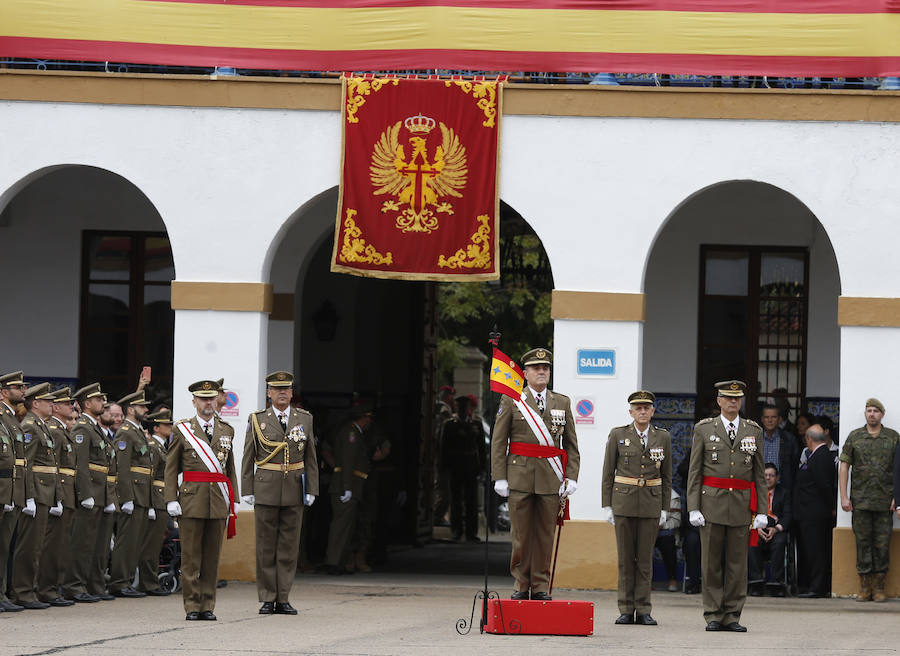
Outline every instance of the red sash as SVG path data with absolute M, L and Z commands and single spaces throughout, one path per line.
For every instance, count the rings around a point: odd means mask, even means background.
M 751 481 L 740 479 L 724 478 L 705 476 L 704 475 L 702 485 L 720 489 L 750 490 L 750 500 L 749 509 L 753 515 L 757 514 L 757 498 L 756 485 Z M 750 546 L 757 546 L 758 542 L 758 531 L 751 529 L 749 539 Z
M 530 443 L 517 442 L 513 441 L 509 443 L 509 450 L 510 454 L 539 458 L 547 458 L 560 457 L 562 461 L 563 472 L 565 472 L 567 465 L 567 454 L 565 450 L 560 448 Z M 562 526 L 564 521 L 570 519 L 568 505 L 568 499 L 561 499 L 560 505 L 561 507 L 556 523 Z
M 227 485 L 230 499 L 230 509 L 227 527 L 227 539 L 230 539 L 236 535 L 236 529 L 234 495 L 231 480 L 226 476 L 217 472 L 186 471 L 182 473 L 184 482 L 195 482 L 224 483 Z

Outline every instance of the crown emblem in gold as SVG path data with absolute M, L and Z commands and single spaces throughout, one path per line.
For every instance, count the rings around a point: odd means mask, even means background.
M 435 119 L 425 116 L 420 113 L 414 116 L 409 117 L 404 120 L 404 125 L 410 132 L 418 134 L 427 134 L 436 127 L 436 123 Z
M 739 384 L 732 382 L 734 383 L 731 383 L 730 387 L 732 390 L 736 390 L 740 388 Z
M 204 382 L 202 388 L 205 390 L 210 390 L 212 386 L 211 385 L 209 382 Z
M 545 351 L 541 350 L 538 350 L 535 354 L 537 358 L 541 358 L 542 359 L 546 357 L 546 355 Z

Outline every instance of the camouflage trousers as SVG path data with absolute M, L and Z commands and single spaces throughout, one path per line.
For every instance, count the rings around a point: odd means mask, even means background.
M 860 575 L 887 573 L 889 565 L 889 552 L 893 521 L 893 513 L 889 511 L 853 510 L 852 517 L 852 528 L 856 538 L 857 554 L 857 570 Z

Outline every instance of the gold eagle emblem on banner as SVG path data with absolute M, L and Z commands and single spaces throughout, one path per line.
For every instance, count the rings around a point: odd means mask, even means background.
M 397 212 L 395 227 L 403 232 L 418 232 L 429 233 L 439 228 L 439 213 L 453 214 L 453 207 L 447 197 L 463 197 L 459 191 L 465 187 L 467 175 L 466 149 L 452 128 L 419 113 L 387 127 L 375 144 L 371 159 L 370 176 L 376 195 L 388 194 L 392 197 L 382 203 L 382 213 Z M 428 135 L 438 126 L 441 134 L 441 144 L 435 147 L 430 159 L 428 149 Z M 402 129 L 411 134 L 408 138 L 410 153 L 407 158 L 405 146 L 399 142 Z

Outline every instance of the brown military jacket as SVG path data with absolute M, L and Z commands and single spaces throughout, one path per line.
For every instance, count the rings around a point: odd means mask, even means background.
M 544 494 L 558 494 L 560 482 L 547 459 L 508 454 L 509 442 L 522 442 L 530 444 L 539 444 L 537 438 L 509 397 L 503 395 L 494 424 L 491 442 L 491 467 L 493 480 L 507 480 L 511 490 Z M 568 480 L 577 481 L 580 467 L 580 458 L 570 401 L 567 396 L 547 389 L 544 415 L 540 415 L 536 402 L 530 390 L 526 388 L 526 403 L 544 422 L 553 439 L 555 446 L 566 451 L 568 459 L 565 475 Z M 564 411 L 565 423 L 561 431 L 551 432 L 551 409 Z
M 12 505 L 13 501 L 15 466 L 15 440 L 10 434 L 3 423 L 0 423 L 0 505 Z
M 313 416 L 305 410 L 290 407 L 286 433 L 278 419 L 274 409 L 270 408 L 254 413 L 261 437 L 257 434 L 252 416 L 248 424 L 243 453 L 241 487 L 243 495 L 255 495 L 255 504 L 279 506 L 294 506 L 304 504 L 302 478 L 305 473 L 307 494 L 318 495 L 318 466 L 313 429 Z M 288 469 L 300 463 L 304 466 L 299 469 Z M 282 471 L 271 470 L 270 466 L 280 466 Z
M 361 495 L 370 467 L 367 444 L 363 434 L 354 421 L 348 421 L 336 432 L 333 441 L 333 451 L 335 464 L 334 471 L 330 485 L 329 493 L 341 495 L 349 489 L 355 497 Z
M 150 447 L 142 429 L 136 426 L 126 419 L 115 435 L 115 450 L 118 474 L 117 487 L 118 501 L 120 505 L 130 501 L 136 506 L 144 508 L 151 507 L 150 494 L 152 472 Z
M 118 472 L 117 460 L 114 437 L 110 437 L 103 426 L 99 428 L 106 446 L 105 450 L 106 462 L 108 469 L 108 475 L 106 479 L 106 501 L 105 505 L 116 504 L 118 511 L 119 507 L 117 486 Z
M 750 420 L 740 417 L 734 442 L 729 439 L 721 417 L 703 419 L 694 426 L 687 484 L 687 502 L 689 511 L 700 510 L 706 522 L 732 526 L 748 525 L 753 517 L 750 507 L 751 491 L 703 486 L 703 477 L 710 476 L 725 479 L 738 479 L 748 481 L 755 485 L 757 493 L 757 513 L 765 514 L 767 493 L 765 484 L 761 426 Z M 742 447 L 742 441 L 746 438 L 747 446 Z
M 54 443 L 59 470 L 59 484 L 63 508 L 71 510 L 76 509 L 76 495 L 75 491 L 76 477 L 76 457 L 71 436 L 63 420 L 54 416 L 46 421 Z
M 76 421 L 70 432 L 72 437 L 76 456 L 76 483 L 75 487 L 76 497 L 79 504 L 87 498 L 93 498 L 96 506 L 102 509 L 114 501 L 114 499 L 107 500 L 107 471 L 108 467 L 107 444 L 103 430 L 88 414 L 82 414 Z
M 13 410 L 4 402 L 0 401 L 0 419 L 13 441 L 16 463 L 13 484 L 13 501 L 19 507 L 24 507 L 27 498 L 34 498 L 33 482 L 31 477 L 26 475 L 26 462 L 23 432 Z
M 48 506 L 54 506 L 60 497 L 55 444 L 46 423 L 30 411 L 23 418 L 21 426 L 24 435 L 25 455 L 27 462 L 27 475 L 31 475 L 35 501 Z M 48 469 L 35 471 L 36 467 Z
M 602 506 L 613 508 L 613 514 L 630 517 L 658 518 L 663 510 L 668 512 L 671 500 L 672 465 L 670 436 L 667 430 L 650 425 L 647 431 L 647 449 L 643 448 L 642 442 L 633 423 L 611 429 L 607 443 L 603 468 L 602 487 Z M 655 486 L 635 485 L 614 482 L 616 476 L 640 479 L 661 479 L 661 483 Z
M 209 444 L 214 457 L 223 456 L 219 461 L 226 475 L 231 481 L 235 501 L 240 497 L 235 469 L 232 445 L 234 429 L 218 417 L 214 419 L 213 436 L 212 441 L 208 439 L 195 416 L 178 422 L 174 425 L 172 439 L 167 453 L 165 477 L 165 502 L 179 501 L 185 517 L 213 519 L 225 519 L 229 516 L 230 506 L 221 492 L 218 483 L 184 481 L 179 488 L 178 481 L 178 473 L 194 471 L 205 472 L 209 471 L 183 434 L 181 424 L 186 423 L 197 438 Z
M 157 510 L 166 510 L 165 489 L 165 475 L 167 451 L 166 447 L 159 442 L 156 438 L 151 436 L 148 442 L 150 448 L 152 465 L 151 466 L 153 472 L 151 486 L 151 507 Z

